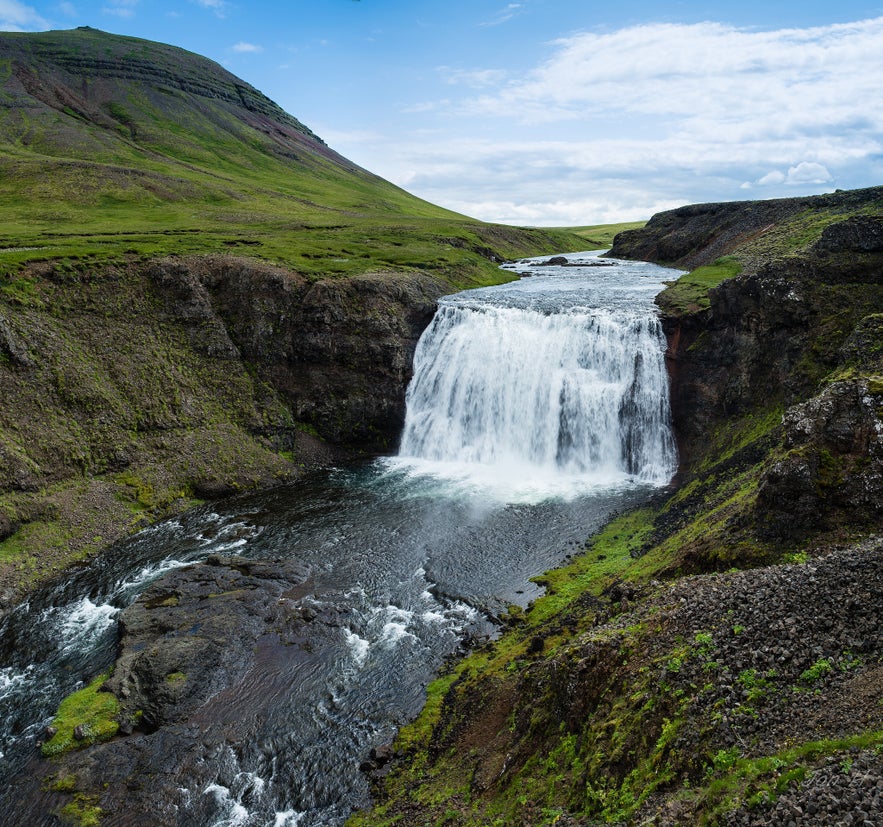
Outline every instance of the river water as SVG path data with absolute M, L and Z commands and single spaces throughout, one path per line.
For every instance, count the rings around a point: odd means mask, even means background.
M 17 609 L 0 627 L 0 778 L 7 779 L 0 801 L 9 801 L 17 773 L 26 771 L 60 698 L 114 662 L 119 612 L 164 572 L 217 553 L 295 559 L 308 570 L 310 589 L 300 602 L 315 616 L 309 643 L 256 675 L 229 711 L 247 735 L 197 756 L 199 781 L 180 776 L 157 804 L 156 823 L 256 827 L 340 825 L 353 810 L 369 803 L 368 784 L 358 765 L 420 709 L 426 685 L 445 661 L 471 638 L 494 634 L 496 617 L 512 602 L 524 606 L 540 593 L 529 578 L 560 563 L 613 514 L 641 502 L 673 474 L 676 458 L 669 427 L 664 342 L 651 300 L 674 271 L 636 262 L 605 262 L 587 253 L 566 256 L 575 267 L 545 267 L 530 259 L 512 267 L 533 275 L 497 288 L 469 291 L 442 300 L 435 320 L 419 342 L 400 454 L 357 468 L 335 469 L 289 486 L 213 504 L 144 530 Z

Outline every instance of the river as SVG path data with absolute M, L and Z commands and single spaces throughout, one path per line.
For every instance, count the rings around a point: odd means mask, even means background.
M 430 678 L 471 639 L 494 635 L 499 614 L 512 603 L 525 606 L 540 593 L 530 578 L 562 562 L 613 514 L 641 502 L 669 480 L 677 462 L 669 425 L 663 337 L 651 299 L 676 272 L 640 262 L 610 262 L 586 253 L 567 255 L 570 266 L 541 266 L 541 260 L 524 260 L 512 268 L 531 275 L 503 286 L 465 292 L 441 300 L 435 319 L 418 344 L 400 453 L 357 468 L 333 469 L 288 486 L 208 505 L 142 531 L 18 608 L 0 627 L 0 777 L 5 778 L 0 805 L 9 805 L 18 775 L 34 767 L 36 743 L 62 697 L 114 662 L 119 613 L 163 573 L 218 553 L 296 559 L 308 573 L 309 591 L 299 599 L 312 618 L 309 643 L 274 658 L 213 722 L 224 733 L 197 755 L 198 782 L 179 767 L 156 806 L 156 823 L 222 827 L 341 825 L 350 812 L 369 803 L 368 783 L 359 766 L 372 748 L 391 742 L 398 727 L 418 713 Z M 238 736 L 232 741 L 221 715 L 236 719 Z

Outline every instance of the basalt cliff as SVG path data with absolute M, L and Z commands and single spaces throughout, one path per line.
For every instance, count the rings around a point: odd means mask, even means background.
M 618 235 L 609 255 L 644 258 L 690 270 L 657 298 L 667 334 L 675 422 L 682 463 L 673 487 L 649 507 L 622 515 L 586 544 L 569 566 L 540 577 L 547 591 L 527 612 L 513 610 L 503 635 L 454 666 L 429 688 L 425 712 L 399 734 L 394 765 L 376 773 L 374 810 L 352 817 L 350 827 L 389 824 L 528 825 L 786 825 L 875 824 L 883 811 L 883 647 L 880 637 L 883 471 L 883 187 L 811 198 L 692 206 L 657 215 L 644 228 Z

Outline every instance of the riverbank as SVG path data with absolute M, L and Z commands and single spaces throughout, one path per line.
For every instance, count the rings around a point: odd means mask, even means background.
M 340 156 L 295 117 L 211 60 L 171 46 L 82 27 L 70 31 L 0 32 L 0 390 L 0 613 L 68 567 L 80 565 L 118 538 L 196 503 L 297 478 L 305 470 L 344 458 L 388 452 L 399 435 L 414 343 L 443 293 L 504 280 L 499 263 L 518 256 L 584 248 L 585 239 L 565 231 L 509 227 L 483 223 L 424 202 Z
M 34 821 L 36 814 L 88 800 L 93 808 L 156 825 L 186 818 L 206 824 L 247 812 L 254 821 L 272 823 L 286 813 L 303 824 L 338 823 L 367 800 L 367 783 L 359 771 L 418 710 L 425 685 L 464 640 L 491 633 L 494 618 L 525 604 L 539 591 L 528 579 L 573 552 L 573 539 L 594 532 L 615 512 L 645 499 L 672 474 L 674 459 L 667 420 L 665 368 L 653 297 L 670 272 L 641 262 L 597 267 L 593 257 L 582 268 L 532 265 L 530 279 L 447 299 L 415 362 L 409 415 L 411 448 L 404 456 L 205 506 L 118 545 L 64 583 L 65 590 L 32 596 L 3 629 L 13 667 L 5 676 L 21 687 L 8 704 L 0 746 L 11 774 L 30 764 L 0 796 Z M 32 754 L 33 742 L 55 709 L 23 705 L 24 697 L 61 697 L 81 674 L 88 686 L 63 701 L 41 762 Z M 440 439 L 432 415 L 445 413 L 464 441 Z M 500 394 L 539 401 L 531 405 L 494 405 Z M 570 398 L 595 411 L 593 431 Z M 449 397 L 437 391 L 465 386 L 475 394 Z M 561 371 L 536 371 L 538 353 Z M 591 370 L 580 368 L 589 353 L 600 357 Z M 116 660 L 113 675 L 88 683 Z M 475 431 L 475 405 L 483 411 L 483 424 Z M 466 440 L 482 454 L 464 455 Z M 117 653 L 115 631 L 117 621 L 123 637 Z

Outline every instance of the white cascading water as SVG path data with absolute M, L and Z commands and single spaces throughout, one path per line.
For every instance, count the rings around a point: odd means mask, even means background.
M 507 473 L 553 473 L 593 478 L 602 483 L 628 478 L 656 484 L 669 481 L 677 460 L 670 428 L 668 389 L 662 329 L 649 301 L 626 307 L 590 308 L 570 305 L 556 312 L 512 302 L 469 301 L 460 295 L 442 301 L 433 322 L 419 342 L 414 361 L 414 376 L 407 392 L 407 414 L 399 456 L 438 462 L 498 467 Z

